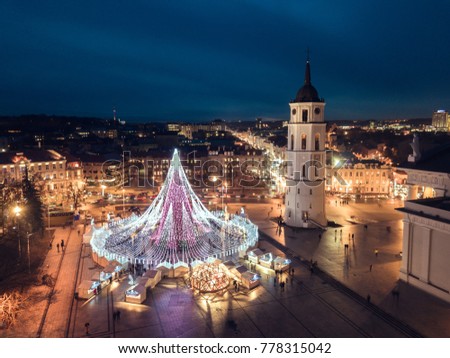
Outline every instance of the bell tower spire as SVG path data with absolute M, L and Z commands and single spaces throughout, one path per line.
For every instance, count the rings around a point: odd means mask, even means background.
M 304 84 L 307 85 L 311 85 L 311 81 L 310 66 L 310 55 L 309 46 L 307 49 L 306 65 L 305 72 Z
M 294 101 L 290 103 L 291 117 L 288 127 L 288 144 L 286 152 L 287 158 L 285 207 L 285 221 L 287 225 L 295 227 L 312 228 L 326 228 L 327 224 L 325 209 L 325 148 L 326 126 L 324 119 L 324 111 L 325 103 L 311 83 L 310 62 L 308 48 L 306 63 L 304 85 L 300 88 Z

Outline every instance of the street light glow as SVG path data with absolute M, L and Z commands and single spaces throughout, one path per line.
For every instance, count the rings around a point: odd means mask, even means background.
M 16 205 L 13 210 L 16 216 L 20 215 L 20 213 L 22 209 L 17 205 Z

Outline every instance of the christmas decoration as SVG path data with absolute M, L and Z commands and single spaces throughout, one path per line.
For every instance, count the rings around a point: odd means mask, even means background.
M 128 262 L 150 266 L 163 264 L 167 266 L 177 267 L 181 264 L 189 265 L 197 260 L 205 261 L 210 257 L 219 258 L 229 256 L 255 245 L 258 239 L 258 231 L 257 226 L 253 224 L 243 215 L 231 215 L 224 211 L 211 212 L 206 209 L 191 187 L 182 167 L 177 150 L 175 150 L 167 176 L 160 192 L 151 205 L 141 216 L 133 214 L 128 218 L 115 222 L 110 222 L 107 227 L 97 228 L 93 226 L 91 245 L 94 253 L 109 260 L 116 260 L 122 263 Z
M 213 293 L 221 291 L 227 288 L 229 284 L 229 279 L 227 274 L 224 268 L 217 264 L 213 263 L 204 263 L 206 264 L 197 265 L 193 270 L 192 274 L 190 278 L 191 284 L 192 289 L 196 290 L 201 293 Z

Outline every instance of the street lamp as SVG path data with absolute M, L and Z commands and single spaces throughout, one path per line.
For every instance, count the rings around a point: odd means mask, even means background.
M 123 187 L 122 190 L 123 204 L 122 208 L 123 216 L 125 215 L 125 190 Z
M 21 245 L 19 227 L 19 217 L 22 209 L 17 205 L 16 205 L 13 210 L 14 213 L 16 218 L 15 220 L 17 226 L 16 231 L 18 239 L 18 247 L 19 257 L 21 257 Z
M 27 233 L 27 243 L 28 259 L 28 271 L 30 275 L 31 273 L 31 267 L 30 244 L 30 237 L 32 234 Z
M 213 190 L 214 200 L 216 195 L 215 185 L 216 181 L 217 181 L 217 177 L 215 176 L 214 175 L 212 179 L 213 183 Z M 216 211 L 217 209 L 217 202 L 216 204 Z
M 101 185 L 102 193 L 102 197 L 104 197 L 105 193 L 106 186 L 105 185 Z

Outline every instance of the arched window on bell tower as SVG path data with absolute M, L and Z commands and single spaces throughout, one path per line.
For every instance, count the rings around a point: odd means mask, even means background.
M 301 149 L 304 150 L 306 149 L 306 142 L 307 138 L 306 134 L 302 133 L 301 138 Z
M 294 136 L 295 135 L 291 134 L 291 150 L 294 150 Z
M 318 150 L 316 151 L 320 150 L 320 135 L 321 134 L 317 133 L 315 135 L 315 150 Z
M 307 122 L 308 120 L 308 111 L 309 110 L 305 109 L 303 110 L 302 111 L 302 122 Z
M 305 163 L 302 167 L 302 178 L 305 178 L 306 176 L 306 167 Z

